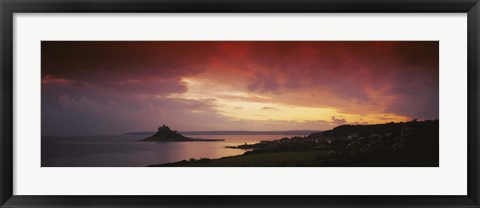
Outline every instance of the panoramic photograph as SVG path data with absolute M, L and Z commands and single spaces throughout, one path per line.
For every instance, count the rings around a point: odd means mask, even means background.
M 439 41 L 41 41 L 41 167 L 303 167 L 439 167 Z

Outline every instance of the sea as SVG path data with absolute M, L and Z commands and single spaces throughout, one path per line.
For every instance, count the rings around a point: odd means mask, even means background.
M 150 165 L 175 162 L 183 160 L 206 158 L 212 159 L 243 154 L 247 150 L 228 148 L 225 146 L 234 146 L 247 143 L 250 144 L 262 141 L 266 141 L 280 139 L 286 137 L 292 137 L 297 135 L 187 135 L 187 137 L 209 139 L 223 139 L 226 141 L 198 142 L 143 142 L 138 140 L 144 139 L 147 135 L 112 135 L 108 136 L 42 137 L 41 146 L 41 167 L 144 167 Z

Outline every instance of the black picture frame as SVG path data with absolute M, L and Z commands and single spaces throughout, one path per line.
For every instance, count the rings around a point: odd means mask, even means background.
M 480 6 L 478 0 L 338 0 L 199 0 L 87 0 L 83 1 L 51 0 L 0 0 L 1 14 L 1 51 L 0 60 L 2 68 L 0 76 L 1 84 L 0 97 L 1 121 L 0 132 L 1 136 L 0 149 L 0 201 L 1 207 L 125 207 L 311 207 L 368 207 L 375 206 L 416 207 L 420 206 L 435 207 L 439 206 L 452 207 L 479 207 L 479 130 L 478 126 L 479 108 L 479 61 L 480 57 L 479 48 L 479 20 Z M 152 13 L 156 12 L 169 13 L 204 12 L 221 13 L 227 12 L 238 13 L 256 13 L 260 12 L 273 13 L 314 13 L 318 12 L 341 13 L 464 13 L 468 13 L 468 194 L 464 196 L 340 196 L 181 196 L 37 196 L 13 195 L 13 152 L 12 148 L 13 138 L 13 77 L 13 13 L 115 13 L 117 12 L 136 13 Z

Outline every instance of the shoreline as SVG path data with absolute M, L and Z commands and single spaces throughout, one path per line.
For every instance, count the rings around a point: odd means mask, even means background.
M 313 133 L 304 137 L 297 136 L 268 141 L 262 141 L 252 144 L 244 144 L 233 146 L 224 146 L 227 148 L 249 150 L 241 155 L 225 157 L 215 159 L 205 158 L 185 160 L 175 162 L 149 165 L 148 167 L 273 167 L 277 166 L 286 167 L 335 167 L 339 166 L 346 167 L 438 167 L 439 163 L 438 152 L 438 136 L 439 120 L 430 120 L 418 122 L 414 120 L 410 122 L 391 123 L 370 125 L 344 125 L 319 133 Z

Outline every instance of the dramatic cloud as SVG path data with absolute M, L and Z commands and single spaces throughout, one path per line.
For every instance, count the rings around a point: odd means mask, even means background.
M 180 130 L 274 130 L 297 129 L 326 129 L 343 124 L 381 123 L 414 119 L 438 119 L 438 42 L 434 41 L 252 41 L 99 41 L 42 41 L 42 133 L 47 135 L 96 134 L 122 133 L 126 131 L 151 130 L 164 123 Z
M 334 116 L 333 115 L 331 119 L 332 121 L 332 122 L 338 125 L 341 125 L 347 123 L 347 122 L 346 120 L 342 118 L 338 118 L 338 119 Z

